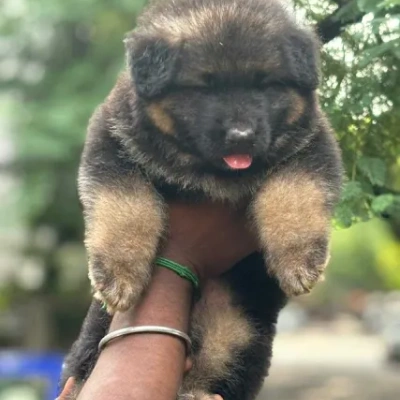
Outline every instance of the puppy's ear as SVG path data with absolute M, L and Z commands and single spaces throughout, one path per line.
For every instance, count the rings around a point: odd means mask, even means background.
M 153 38 L 145 37 L 135 34 L 130 34 L 124 41 L 126 49 L 128 65 L 136 87 L 138 95 L 146 98 L 150 98 L 159 95 L 166 89 L 173 79 L 177 71 L 180 51 L 179 47 L 174 47 L 161 38 Z
M 295 33 L 291 33 L 285 37 L 284 56 L 285 61 L 288 68 L 289 79 L 299 86 L 301 88 L 312 90 L 316 89 L 319 83 L 319 57 L 320 45 L 318 39 L 313 34 L 303 31 L 299 31 Z

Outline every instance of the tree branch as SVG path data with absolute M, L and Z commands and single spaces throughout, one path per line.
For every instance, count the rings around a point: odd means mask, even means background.
M 339 6 L 333 13 L 322 20 L 316 25 L 316 30 L 323 44 L 325 44 L 338 37 L 347 26 L 360 22 L 367 13 L 362 11 L 348 13 L 348 17 L 344 11 L 343 13 L 345 7 L 349 6 L 352 0 L 331 0 Z M 392 15 L 400 13 L 400 6 L 394 6 L 389 9 L 383 8 L 376 13 L 376 17 L 384 16 L 385 14 L 390 12 Z
M 323 44 L 325 44 L 329 42 L 340 35 L 344 28 L 348 26 L 361 21 L 365 14 L 361 10 L 358 14 L 347 17 L 340 17 L 340 13 L 341 14 L 346 3 L 341 2 L 343 5 L 335 10 L 333 13 L 322 20 L 316 25 L 316 30 Z

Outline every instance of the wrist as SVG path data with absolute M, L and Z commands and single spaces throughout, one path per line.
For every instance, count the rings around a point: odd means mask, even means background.
M 185 267 L 191 271 L 197 278 L 200 284 L 201 285 L 204 280 L 204 277 L 202 273 L 202 269 L 200 263 L 195 261 L 193 258 L 186 255 L 180 251 L 176 251 L 172 249 L 166 249 L 161 253 L 160 257 L 162 257 L 170 260 L 181 265 L 181 266 Z
M 189 268 L 168 258 L 162 257 L 157 257 L 155 261 L 155 265 L 169 270 L 173 272 L 178 276 L 187 281 L 190 282 L 196 292 L 199 292 L 200 284 L 198 276 Z
M 186 331 L 187 327 L 182 318 L 175 312 L 179 308 L 191 308 L 193 293 L 193 288 L 190 282 L 180 277 L 173 272 L 165 268 L 156 268 L 154 272 L 151 284 L 146 294 L 139 305 L 131 308 L 126 311 L 116 313 L 113 318 L 110 330 L 114 330 L 129 326 L 150 325 L 163 325 Z

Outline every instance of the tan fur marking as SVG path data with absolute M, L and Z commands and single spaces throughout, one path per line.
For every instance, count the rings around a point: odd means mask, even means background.
M 95 288 L 100 292 L 98 297 L 106 301 L 112 309 L 122 309 L 128 307 L 134 300 L 138 298 L 150 279 L 151 271 L 151 263 L 155 256 L 159 238 L 163 229 L 163 219 L 162 210 L 150 187 L 143 184 L 139 188 L 131 189 L 125 189 L 127 184 L 121 183 L 120 189 L 103 188 L 95 194 L 92 211 L 88 220 L 88 228 L 85 243 L 89 253 L 89 259 L 93 256 L 100 257 L 106 272 L 115 277 L 116 283 L 112 288 L 96 288 L 96 281 L 91 267 L 89 275 Z
M 216 33 L 231 20 L 234 21 L 241 18 L 241 14 L 240 7 L 233 1 L 229 4 L 210 4 L 201 8 L 196 9 L 192 9 L 180 16 L 161 15 L 151 21 L 151 25 L 146 27 L 148 32 L 157 35 L 161 34 L 172 43 L 176 43 L 184 40 L 200 38 L 204 33 L 211 32 Z M 265 15 L 253 13 L 251 16 L 247 15 L 247 20 L 251 18 L 252 24 L 265 25 Z M 270 32 L 274 32 L 280 29 L 280 24 L 269 21 L 268 26 Z
M 202 346 L 200 351 L 193 360 L 194 364 L 184 383 L 184 390 L 194 391 L 201 390 L 207 391 L 207 384 L 212 380 L 218 378 L 222 379 L 229 374 L 228 365 L 234 361 L 235 350 L 239 350 L 249 344 L 254 338 L 255 333 L 244 313 L 239 307 L 232 305 L 232 296 L 229 289 L 221 281 L 210 281 L 204 289 L 202 299 L 197 303 L 193 312 L 192 327 L 193 325 L 193 332 L 199 332 L 202 342 Z
M 294 238 L 298 238 L 307 237 L 315 233 L 324 233 L 329 225 L 329 216 L 325 209 L 325 199 L 323 190 L 313 178 L 304 173 L 297 173 L 293 170 L 285 173 L 279 173 L 275 176 L 270 177 L 265 186 L 257 196 L 254 209 L 256 218 L 261 223 L 260 230 L 261 238 L 266 240 L 270 249 L 284 246 L 286 240 L 290 241 Z M 285 232 L 290 232 L 290 235 L 285 235 Z
M 289 113 L 287 119 L 287 123 L 290 125 L 296 122 L 303 114 L 305 110 L 306 106 L 306 104 L 304 98 L 296 91 L 291 89 L 290 93 L 291 101 L 291 105 L 289 111 Z
M 166 134 L 173 135 L 174 133 L 174 123 L 171 117 L 167 113 L 164 106 L 161 101 L 161 103 L 154 103 L 150 104 L 147 108 L 148 115 L 152 120 L 156 127 Z
M 184 39 L 198 38 L 203 32 L 207 31 L 205 28 L 209 27 L 211 22 L 214 26 L 220 24 L 230 16 L 234 18 L 235 16 L 235 6 L 232 2 L 232 5 L 210 6 L 195 10 L 189 10 L 189 12 L 178 17 L 165 16 L 161 16 L 154 20 L 152 25 L 155 29 L 164 33 L 167 38 L 172 42 L 178 42 Z
M 269 270 L 278 277 L 285 292 L 290 295 L 308 292 L 318 279 L 326 264 L 327 255 L 324 249 L 320 247 L 318 241 L 327 241 L 329 236 L 330 218 L 329 214 L 325 208 L 325 197 L 323 187 L 318 184 L 315 179 L 303 172 L 296 172 L 295 167 L 270 177 L 264 187 L 257 196 L 254 205 L 254 215 L 258 229 L 261 245 L 266 250 L 269 260 Z M 318 265 L 314 265 L 314 260 L 320 260 Z

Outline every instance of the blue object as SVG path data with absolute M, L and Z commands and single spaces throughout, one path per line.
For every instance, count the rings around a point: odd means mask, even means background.
M 11 382 L 21 383 L 28 382 L 43 382 L 44 386 L 44 395 L 43 400 L 54 400 L 58 394 L 58 387 L 64 356 L 58 353 L 38 353 L 18 351 L 0 351 L 0 385 L 4 383 Z

